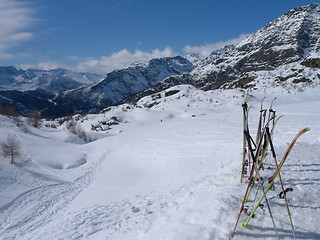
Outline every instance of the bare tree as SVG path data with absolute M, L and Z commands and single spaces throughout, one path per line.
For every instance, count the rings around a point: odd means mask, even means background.
M 28 113 L 27 117 L 29 118 L 29 125 L 30 125 L 34 127 L 39 128 L 41 125 L 41 119 L 40 112 L 37 110 L 32 110 L 32 111 Z
M 5 157 L 9 157 L 11 160 L 11 164 L 15 164 L 16 162 L 16 158 L 17 158 L 22 155 L 21 150 L 21 143 L 16 136 L 16 135 L 9 134 L 7 137 L 7 140 L 4 142 L 0 143 L 0 148 L 1 152 Z

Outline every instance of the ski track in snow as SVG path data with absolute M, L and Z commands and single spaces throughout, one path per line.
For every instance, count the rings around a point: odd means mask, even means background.
M 35 239 L 42 239 L 46 237 L 53 239 L 77 239 L 81 238 L 90 239 L 91 235 L 95 239 L 94 234 L 101 232 L 105 235 L 105 239 L 115 239 L 119 238 L 126 239 L 134 239 L 136 235 L 138 239 L 153 239 L 154 233 L 147 232 L 152 228 L 156 228 L 155 232 L 160 231 L 159 235 L 165 239 L 181 238 L 181 232 L 173 233 L 168 233 L 168 236 L 162 234 L 161 226 L 170 226 L 170 223 L 182 222 L 179 224 L 188 225 L 191 230 L 186 236 L 189 239 L 198 239 L 203 233 L 203 224 L 208 224 L 212 225 L 211 233 L 214 237 L 220 231 L 221 224 L 217 225 L 216 222 L 219 222 L 220 217 L 227 217 L 230 202 L 223 203 L 223 199 L 227 198 L 227 193 L 223 193 L 223 181 L 218 182 L 216 178 L 213 182 L 208 176 L 196 182 L 188 184 L 167 195 L 153 196 L 148 195 L 139 197 L 133 202 L 122 201 L 110 203 L 110 205 L 95 206 L 91 208 L 84 209 L 80 212 L 72 213 L 68 216 L 64 223 L 55 227 L 51 232 L 47 232 Z M 214 211 L 215 204 L 220 204 L 219 214 L 208 222 L 208 219 L 202 219 L 202 215 L 211 210 Z M 198 201 L 206 201 L 208 205 L 212 203 L 213 209 L 195 209 L 193 204 L 197 204 Z M 220 196 L 213 201 L 208 196 L 208 191 L 210 196 Z M 189 235 L 192 231 L 193 238 Z M 204 234 L 210 236 L 206 233 Z
M 93 166 L 89 168 L 88 172 L 73 182 L 64 182 L 53 184 L 40 186 L 23 193 L 9 203 L 4 206 L 0 212 L 2 220 L 4 219 L 0 224 L 0 237 L 3 233 L 5 237 L 0 238 L 1 239 L 28 239 L 32 238 L 32 233 L 29 237 L 30 232 L 34 231 L 47 224 L 62 212 L 68 205 L 85 187 L 89 185 L 100 162 L 96 162 Z

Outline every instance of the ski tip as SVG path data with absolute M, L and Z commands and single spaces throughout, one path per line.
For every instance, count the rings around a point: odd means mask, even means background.
M 306 132 L 310 130 L 310 128 L 308 127 L 304 129 L 305 131 Z

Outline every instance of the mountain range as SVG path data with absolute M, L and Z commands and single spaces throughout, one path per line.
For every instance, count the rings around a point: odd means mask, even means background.
M 156 85 L 152 88 L 140 93 L 136 96 L 132 96 L 129 101 L 133 102 L 146 95 L 160 91 L 178 84 L 191 84 L 201 89 L 206 90 L 222 88 L 223 89 L 238 88 L 246 90 L 258 88 L 262 88 L 266 89 L 279 86 L 288 91 L 295 89 L 303 90 L 305 87 L 312 86 L 319 83 L 320 73 L 319 75 L 320 61 L 319 47 L 320 23 L 319 19 L 320 13 L 320 4 L 312 4 L 307 6 L 294 8 L 256 32 L 243 40 L 235 46 L 227 46 L 223 49 L 214 52 L 207 58 L 201 61 L 195 69 L 188 73 L 168 78 Z
M 157 59 L 153 59 L 144 64 L 133 64 L 126 68 L 113 71 L 104 76 L 88 73 L 76 73 L 61 69 L 47 71 L 39 70 L 19 70 L 14 67 L 0 67 L 0 104 L 13 106 L 19 113 L 26 113 L 33 109 L 38 109 L 43 116 L 60 116 L 77 112 L 96 112 L 109 106 L 124 102 L 134 102 L 144 96 L 161 91 L 170 87 L 181 84 L 190 84 L 203 90 L 239 88 L 247 91 L 257 88 L 264 88 L 281 87 L 286 91 L 293 89 L 302 90 L 307 87 L 319 84 L 320 72 L 319 42 L 320 28 L 320 4 L 311 4 L 307 6 L 294 8 L 243 40 L 235 46 L 227 46 L 213 52 L 205 59 L 190 62 L 191 58 L 179 56 Z

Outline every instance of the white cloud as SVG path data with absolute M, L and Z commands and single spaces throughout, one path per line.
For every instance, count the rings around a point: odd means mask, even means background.
M 23 2 L 15 0 L 0 0 L 0 58 L 10 58 L 14 56 L 7 51 L 15 44 L 28 40 L 29 40 L 33 37 L 32 33 L 26 31 L 26 29 L 30 27 L 35 21 L 34 17 L 34 11 L 28 6 L 26 2 Z
M 184 52 L 190 54 L 196 54 L 200 56 L 201 57 L 205 57 L 209 56 L 212 51 L 220 49 L 227 45 L 237 44 L 238 43 L 249 35 L 250 34 L 241 34 L 239 37 L 225 41 L 221 41 L 214 43 L 201 45 L 199 46 L 194 46 L 186 45 L 183 49 Z
M 64 68 L 75 71 L 80 72 L 91 72 L 96 73 L 105 74 L 114 70 L 124 68 L 135 62 L 146 62 L 152 59 L 157 58 L 167 57 L 179 55 L 179 53 L 175 52 L 172 48 L 166 46 L 163 50 L 155 49 L 150 52 L 138 50 L 132 52 L 126 49 L 123 49 L 108 56 L 103 56 L 99 58 L 85 58 L 77 56 L 69 56 L 68 59 L 74 62 L 79 62 L 74 66 L 68 65 L 50 61 L 42 62 L 36 65 L 21 65 L 22 68 L 32 68 L 48 70 L 53 69 L 60 68 Z M 215 43 L 211 44 L 207 44 L 200 46 L 185 46 L 183 50 L 186 53 L 194 53 L 199 55 L 203 57 L 207 57 L 212 51 L 219 49 L 227 45 L 232 44 L 236 44 L 249 35 L 242 34 L 237 38 L 226 41 L 222 41 Z M 0 44 L 0 57 L 1 55 L 1 42 Z
M 84 57 L 73 55 L 66 58 L 75 62 L 80 62 L 94 60 L 94 58 L 90 57 Z
M 54 62 L 46 61 L 48 62 L 40 62 L 39 64 L 33 65 L 23 64 L 18 67 L 20 67 L 24 69 L 30 69 L 28 68 L 34 69 L 49 70 L 61 68 L 68 69 L 72 70 L 66 65 Z
M 106 73 L 116 69 L 123 68 L 135 62 L 146 62 L 154 58 L 158 58 L 179 55 L 173 51 L 170 47 L 166 47 L 166 48 L 162 50 L 156 49 L 150 52 L 145 52 L 140 50 L 136 50 L 133 52 L 131 52 L 126 49 L 114 53 L 109 56 L 103 56 L 98 59 L 93 59 L 86 61 L 81 62 L 76 66 L 74 70 L 83 72 L 87 72 Z
M 61 68 L 69 69 L 70 70 L 80 72 L 90 72 L 94 73 L 105 74 L 116 69 L 124 68 L 135 62 L 146 62 L 152 59 L 179 55 L 170 48 L 171 47 L 167 47 L 162 50 L 156 49 L 150 52 L 145 52 L 140 50 L 136 50 L 133 52 L 131 52 L 126 49 L 114 53 L 109 56 L 103 56 L 98 59 L 90 58 L 84 58 L 77 56 L 69 56 L 68 59 L 75 61 L 81 61 L 74 67 L 63 64 L 55 62 L 48 61 L 39 63 L 34 65 L 29 65 L 25 64 L 19 66 L 24 69 L 30 68 L 46 70 Z M 1 50 L 1 44 L 0 47 Z

